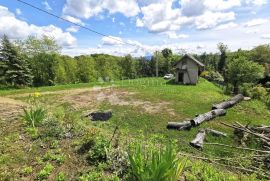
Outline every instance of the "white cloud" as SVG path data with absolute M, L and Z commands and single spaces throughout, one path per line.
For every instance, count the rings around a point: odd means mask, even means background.
M 181 1 L 182 9 L 182 14 L 185 16 L 197 16 L 203 14 L 203 11 L 204 13 L 206 6 L 205 8 L 204 1 L 202 0 L 183 0 Z M 213 2 L 215 2 L 214 0 Z
M 16 13 L 17 15 L 21 15 L 22 13 L 20 9 L 18 8 L 16 8 Z
M 30 35 L 41 37 L 42 35 L 46 35 L 54 38 L 61 46 L 68 47 L 72 47 L 76 45 L 76 38 L 72 36 L 69 32 L 65 32 L 60 28 L 53 25 L 43 26 L 37 26 L 33 24 L 28 24 L 27 22 L 17 19 L 13 13 L 9 11 L 7 7 L 0 6 L 0 36 L 4 35 L 4 34 L 8 35 L 11 39 L 23 39 Z
M 47 1 L 48 0 L 46 0 L 42 2 L 42 5 L 44 5 L 45 9 L 48 11 L 54 10 L 52 8 Z
M 220 12 L 213 12 L 207 11 L 209 12 L 206 12 L 202 15 L 197 18 L 196 17 L 195 23 L 196 27 L 201 30 L 202 29 L 207 29 L 212 28 L 221 23 L 230 21 L 235 20 L 235 13 L 233 12 L 228 12 L 224 13 Z
M 67 32 L 71 32 L 75 33 L 79 31 L 79 27 L 77 26 L 71 26 L 66 29 Z
M 182 34 L 178 34 L 175 32 L 166 32 L 166 33 L 168 36 L 168 38 L 173 39 L 182 39 L 190 37 L 188 36 L 190 35 Z
M 78 17 L 85 18 L 89 19 L 88 18 L 99 15 L 101 13 L 107 10 L 110 14 L 119 13 L 121 13 L 127 17 L 129 17 L 136 16 L 140 11 L 139 5 L 137 4 L 136 0 L 88 0 L 80 1 L 80 3 L 79 4 L 77 0 L 67 0 L 67 1 L 63 9 L 63 13 L 66 14 L 70 14 Z
M 144 25 L 144 24 L 141 19 L 137 18 L 136 21 L 136 26 L 139 27 L 143 27 Z
M 109 37 L 103 37 L 102 39 L 102 43 L 103 45 L 116 46 L 120 46 L 124 44 L 122 39 L 119 37 L 111 36 L 107 36 Z
M 233 28 L 238 26 L 239 25 L 233 22 L 228 22 L 230 23 L 222 24 L 220 25 L 215 28 L 214 30 L 224 30 Z
M 238 7 L 241 6 L 241 0 L 213 0 L 215 1 L 211 0 L 204 0 L 204 3 L 206 7 L 208 10 L 217 11 L 226 10 L 230 9 L 234 7 Z
M 257 26 L 267 23 L 269 20 L 268 19 L 258 18 L 259 19 L 254 19 L 249 21 L 244 24 L 246 27 L 250 27 Z
M 260 37 L 263 39 L 270 39 L 270 34 L 264 34 Z
M 268 0 L 244 0 L 244 3 L 248 5 L 259 6 L 260 6 L 264 5 L 268 3 Z
M 80 19 L 72 17 L 73 16 L 66 15 L 61 17 L 69 21 L 77 24 L 82 25 L 83 25 L 84 27 L 85 23 L 83 23 Z

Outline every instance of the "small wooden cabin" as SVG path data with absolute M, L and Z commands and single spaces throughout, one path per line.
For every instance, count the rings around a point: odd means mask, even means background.
M 196 85 L 198 81 L 200 73 L 204 70 L 204 64 L 199 61 L 194 57 L 188 54 L 187 54 L 174 64 L 174 67 L 176 71 L 175 80 L 177 83 L 184 84 L 189 84 Z

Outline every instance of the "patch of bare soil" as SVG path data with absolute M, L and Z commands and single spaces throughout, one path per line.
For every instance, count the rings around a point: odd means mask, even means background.
M 22 112 L 24 106 L 25 108 L 26 104 L 21 101 L 20 101 L 13 99 L 4 97 L 0 97 L 0 119 L 6 120 L 15 119 L 16 119 L 21 112 Z
M 106 102 L 110 103 L 112 105 L 118 105 L 123 106 L 127 105 L 136 107 L 140 107 L 146 112 L 151 114 L 155 114 L 160 112 L 164 112 L 164 111 L 171 115 L 175 115 L 175 113 L 173 109 L 167 107 L 171 104 L 170 103 L 165 101 L 157 103 L 153 103 L 149 101 L 138 100 L 131 97 L 136 93 L 122 90 L 114 88 L 104 88 L 106 89 L 93 88 L 95 89 L 74 92 L 70 92 L 70 94 L 65 95 L 62 99 L 62 101 L 67 102 L 71 104 L 76 108 L 81 108 L 86 107 L 90 109 L 94 109 L 99 103 Z

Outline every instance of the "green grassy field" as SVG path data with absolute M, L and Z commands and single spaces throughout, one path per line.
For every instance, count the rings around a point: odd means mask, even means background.
M 85 171 L 93 167 L 85 164 L 85 158 L 77 154 L 76 150 L 80 142 L 85 134 L 101 134 L 110 139 L 117 125 L 120 143 L 123 147 L 133 140 L 139 140 L 142 142 L 155 142 L 162 144 L 172 140 L 176 141 L 177 150 L 182 153 L 190 154 L 200 157 L 215 158 L 219 157 L 232 159 L 244 167 L 246 163 L 241 158 L 253 154 L 252 152 L 237 150 L 230 148 L 217 147 L 212 145 L 205 145 L 202 151 L 190 147 L 188 143 L 194 138 L 200 128 L 211 128 L 228 133 L 228 138 L 218 138 L 208 135 L 206 141 L 208 143 L 218 143 L 239 146 L 231 129 L 220 124 L 220 122 L 232 123 L 237 121 L 243 124 L 259 125 L 262 124 L 269 125 L 270 117 L 270 112 L 267 108 L 264 103 L 256 100 L 244 101 L 228 110 L 227 115 L 223 117 L 219 117 L 189 131 L 166 130 L 166 126 L 168 121 L 183 121 L 192 118 L 197 114 L 205 113 L 211 109 L 212 104 L 217 103 L 228 98 L 219 87 L 203 79 L 195 86 L 175 85 L 169 83 L 162 79 L 152 78 L 118 81 L 111 83 L 100 83 L 65 85 L 15 90 L 0 90 L 1 101 L 0 105 L 2 112 L 7 110 L 13 115 L 1 114 L 0 125 L 0 135 L 2 139 L 0 141 L 1 154 L 0 159 L 0 178 L 11 179 L 31 179 L 36 178 L 38 173 L 44 166 L 46 162 L 39 162 L 38 159 L 51 150 L 50 145 L 53 140 L 52 138 L 36 139 L 31 139 L 25 128 L 25 126 L 19 116 L 23 112 L 13 113 L 11 109 L 19 109 L 21 103 L 28 105 L 29 96 L 35 92 L 40 92 L 39 103 L 47 110 L 48 114 L 56 118 L 62 127 L 66 128 L 69 123 L 72 127 L 74 135 L 72 139 L 59 139 L 59 148 L 66 157 L 64 164 L 57 165 L 53 161 L 55 169 L 52 174 L 47 178 L 52 180 L 61 172 L 65 172 L 70 178 L 74 178 Z M 106 122 L 92 122 L 82 115 L 94 110 L 110 110 L 114 113 L 110 121 Z M 229 168 L 214 164 L 213 169 L 219 172 L 233 176 L 238 176 L 241 172 Z M 30 174 L 26 175 L 22 174 L 22 168 L 30 166 L 34 169 Z M 202 169 L 207 166 L 213 167 L 207 163 L 202 162 L 195 159 L 198 167 Z M 259 148 L 258 145 L 251 143 L 247 147 Z M 256 178 L 250 177 L 250 181 Z

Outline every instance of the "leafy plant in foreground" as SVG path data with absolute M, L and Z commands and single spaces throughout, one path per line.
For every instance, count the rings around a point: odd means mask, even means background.
M 46 111 L 42 108 L 32 108 L 32 107 L 29 109 L 24 109 L 24 115 L 22 117 L 25 122 L 29 125 L 30 125 L 34 128 L 43 121 L 46 115 Z
M 143 149 L 141 145 L 135 145 L 134 149 L 130 149 L 129 154 L 129 159 L 131 167 L 132 173 L 136 180 L 141 181 L 177 181 L 182 173 L 185 166 L 185 163 L 178 158 L 176 153 L 175 150 L 168 146 L 163 150 L 162 149 L 158 150 L 147 150 Z

